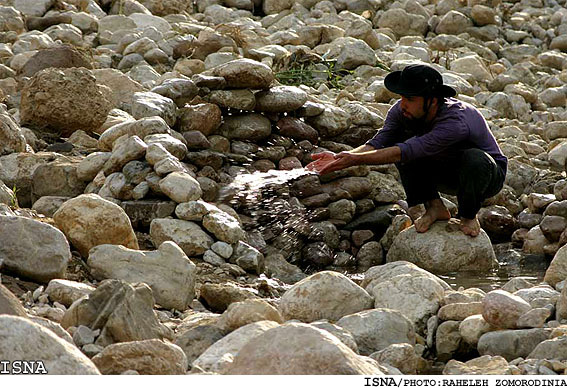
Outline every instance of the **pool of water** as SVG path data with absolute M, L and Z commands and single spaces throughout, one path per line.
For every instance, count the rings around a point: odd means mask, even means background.
M 535 255 L 529 255 L 522 252 L 521 249 L 515 248 L 510 243 L 505 244 L 498 244 L 494 246 L 495 251 L 500 267 L 496 270 L 489 273 L 483 273 L 471 271 L 462 271 L 438 276 L 456 289 L 462 287 L 466 288 L 477 287 L 487 292 L 500 288 L 512 278 L 517 277 L 523 277 L 535 284 L 543 281 L 544 275 L 550 261 L 543 256 Z

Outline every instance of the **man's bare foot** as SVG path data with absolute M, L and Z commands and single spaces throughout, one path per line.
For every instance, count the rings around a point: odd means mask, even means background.
M 472 237 L 475 237 L 479 235 L 480 231 L 480 225 L 478 220 L 476 216 L 474 219 L 468 219 L 460 217 L 460 228 L 463 233 Z
M 451 215 L 448 210 L 440 199 L 434 199 L 436 200 L 428 201 L 425 205 L 426 211 L 424 215 L 416 219 L 414 223 L 417 232 L 422 233 L 426 232 L 435 221 L 440 220 L 449 220 Z
M 408 209 L 407 212 L 410 218 L 415 222 L 417 219 L 425 214 L 425 210 L 424 206 L 420 204 L 420 205 L 413 206 Z

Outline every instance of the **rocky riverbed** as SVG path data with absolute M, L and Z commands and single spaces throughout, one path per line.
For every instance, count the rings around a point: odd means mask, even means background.
M 436 0 L 298 0 L 0 0 L 0 338 L 0 360 L 40 360 L 51 374 L 565 374 L 567 369 L 567 184 L 564 167 L 567 157 L 567 10 L 565 0 Z M 350 150 L 374 136 L 397 97 L 383 88 L 384 75 L 418 61 L 435 66 L 463 100 L 480 108 L 510 163 L 504 190 L 486 202 L 479 216 L 483 230 L 477 238 L 464 237 L 451 222 L 438 222 L 426 234 L 417 234 L 404 210 L 404 194 L 395 166 L 359 166 L 321 177 L 303 170 L 313 152 Z M 467 272 L 466 286 L 448 282 L 452 275 Z M 489 280 L 505 268 L 505 280 L 486 284 Z M 445 197 L 452 212 L 456 198 Z

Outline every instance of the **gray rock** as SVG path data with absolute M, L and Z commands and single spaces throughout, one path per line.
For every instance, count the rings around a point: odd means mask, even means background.
M 280 301 L 280 309 L 285 319 L 298 319 L 306 322 L 310 322 L 321 319 L 337 320 L 346 315 L 358 312 L 372 307 L 373 299 L 369 294 L 342 274 L 330 271 L 323 271 L 310 276 L 300 281 L 285 292 Z
M 175 339 L 174 344 L 180 347 L 184 352 L 190 365 L 203 353 L 212 345 L 224 337 L 224 331 L 219 328 L 219 327 L 211 325 L 199 325 L 201 326 L 194 327 L 179 334 Z
M 11 364 L 17 360 L 41 360 L 41 366 L 37 365 L 40 370 L 44 370 L 49 374 L 61 375 L 74 374 L 89 375 L 100 374 L 95 365 L 73 345 L 62 339 L 49 330 L 25 318 L 6 315 L 0 315 L 0 334 L 3 339 L 0 345 L 0 357 Z
M 239 328 L 213 344 L 193 362 L 193 366 L 208 372 L 223 373 L 230 368 L 234 358 L 247 343 L 254 338 L 273 328 L 278 327 L 278 323 L 271 321 L 259 321 Z
M 52 279 L 49 283 L 45 291 L 51 301 L 60 303 L 67 307 L 82 297 L 91 293 L 95 290 L 95 288 L 84 283 L 61 279 Z
M 385 364 L 390 365 L 400 370 L 404 374 L 416 374 L 418 362 L 418 357 L 412 345 L 402 343 L 400 344 L 393 344 L 381 350 L 370 355 L 370 357 L 378 361 L 381 365 Z
M 173 172 L 169 174 L 159 182 L 159 187 L 163 193 L 176 202 L 181 203 L 196 200 L 200 198 L 202 194 L 202 191 L 198 181 L 190 175 L 184 172 Z
M 534 328 L 536 329 L 512 330 L 500 330 L 483 334 L 479 339 L 477 349 L 481 355 L 490 355 L 494 356 L 499 355 L 510 361 L 520 357 L 526 358 L 536 347 L 540 343 L 548 339 L 550 333 L 550 329 Z
M 94 277 L 98 280 L 109 279 L 120 279 L 129 282 L 143 282 L 149 285 L 153 292 L 156 303 L 167 309 L 174 308 L 183 312 L 192 301 L 194 296 L 195 279 L 196 267 L 180 248 L 173 241 L 166 241 L 159 245 L 157 251 L 141 251 L 133 250 L 120 246 L 103 244 L 92 249 L 89 253 L 88 264 Z
M 154 302 L 151 290 L 146 284 L 128 285 L 123 280 L 104 280 L 94 292 L 78 300 L 66 311 L 61 324 L 65 327 L 84 325 L 93 330 L 101 329 L 101 333 L 96 341 L 97 345 L 106 346 L 113 343 L 133 341 L 156 338 L 160 339 L 165 338 L 172 339 L 173 335 L 170 329 L 160 324 L 153 310 Z
M 219 129 L 219 134 L 231 140 L 238 140 L 259 141 L 268 137 L 271 133 L 271 123 L 269 119 L 257 113 L 251 113 L 249 114 L 229 116 L 225 118 Z
M 257 374 L 261 373 L 274 374 L 327 374 L 331 373 L 340 374 L 380 374 L 379 369 L 355 353 L 335 337 L 323 330 L 301 323 L 289 323 L 269 330 L 252 339 L 240 349 L 233 362 L 224 373 L 229 374 Z
M 377 308 L 387 308 L 399 311 L 405 316 L 418 328 L 423 328 L 430 316 L 436 314 L 443 299 L 444 291 L 442 287 L 434 280 L 426 276 L 414 276 L 407 274 L 396 276 L 386 281 L 377 284 L 372 290 L 372 294 L 374 297 L 374 306 Z
M 3 242 L 0 248 L 0 255 L 4 268 L 25 277 L 43 282 L 63 276 L 66 270 L 67 264 L 71 257 L 69 244 L 61 231 L 45 223 L 28 218 L 16 216 L 0 216 L 0 237 Z
M 150 235 L 153 243 L 156 247 L 169 240 L 173 241 L 184 251 L 187 256 L 201 255 L 210 248 L 214 241 L 207 233 L 203 231 L 199 225 L 190 221 L 171 219 L 155 219 L 151 222 L 150 229 Z
M 484 356 L 478 357 L 468 361 L 465 363 L 454 360 L 449 361 L 443 370 L 443 375 L 509 375 L 516 374 L 514 370 L 502 356 L 492 356 L 486 355 Z
M 555 338 L 545 340 L 539 343 L 527 357 L 527 358 L 532 359 L 547 359 L 549 360 L 554 359 L 559 360 L 563 360 L 567 359 L 567 337 L 562 336 Z
M 264 270 L 264 255 L 255 248 L 246 243 L 240 240 L 237 244 L 233 254 L 230 259 L 230 262 L 236 264 L 246 271 L 250 272 L 254 272 L 257 274 L 261 274 Z
M 369 355 L 377 351 L 384 349 L 392 344 L 399 343 L 407 343 L 411 345 L 415 345 L 415 333 L 413 325 L 406 317 L 396 310 L 386 309 L 379 308 L 361 312 L 345 316 L 337 321 L 337 325 L 351 333 L 356 341 L 360 354 L 365 355 Z
M 425 269 L 434 273 L 444 273 L 462 270 L 470 270 L 485 271 L 499 267 L 490 240 L 483 230 L 479 236 L 472 238 L 465 235 L 459 230 L 446 231 L 447 222 L 436 222 L 431 227 L 427 234 L 418 234 L 413 226 L 401 232 L 395 239 L 386 257 L 387 262 L 393 262 L 402 260 L 412 262 Z
M 226 80 L 227 86 L 229 88 L 240 88 L 261 89 L 265 89 L 269 87 L 274 78 L 272 71 L 269 67 L 262 63 L 248 59 L 237 59 L 211 69 L 212 75 L 222 77 Z

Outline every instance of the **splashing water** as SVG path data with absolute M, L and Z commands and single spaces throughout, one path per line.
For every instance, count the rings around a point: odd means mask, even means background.
M 266 172 L 257 172 L 238 175 L 231 184 L 221 189 L 219 200 L 229 204 L 239 213 L 248 217 L 245 223 L 245 229 L 252 235 L 259 233 L 263 240 L 278 250 L 288 259 L 301 249 L 303 245 L 303 240 L 300 236 L 308 236 L 310 229 L 308 221 L 309 212 L 299 204 L 291 202 L 290 187 L 295 180 L 308 175 L 316 175 L 313 171 L 301 168 L 290 170 L 270 170 Z M 262 242 L 255 247 L 260 249 Z

